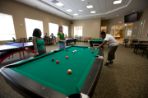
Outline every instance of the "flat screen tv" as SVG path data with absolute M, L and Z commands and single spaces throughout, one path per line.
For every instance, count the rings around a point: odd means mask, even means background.
M 134 12 L 130 14 L 124 16 L 124 22 L 127 23 L 135 22 L 139 20 L 140 20 L 141 14 L 140 12 Z

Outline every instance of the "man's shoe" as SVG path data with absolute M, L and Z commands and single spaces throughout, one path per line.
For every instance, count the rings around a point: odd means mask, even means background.
M 111 63 L 107 62 L 106 61 L 105 66 L 107 66 Z
M 113 61 L 110 61 L 109 64 L 113 64 Z

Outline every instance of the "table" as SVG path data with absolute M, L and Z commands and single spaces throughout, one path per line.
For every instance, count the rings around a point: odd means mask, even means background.
M 29 97 L 36 98 L 65 98 L 69 96 L 69 98 L 81 98 L 80 95 L 83 95 L 88 96 L 84 98 L 89 98 L 89 96 L 91 97 L 95 88 L 96 84 L 100 74 L 103 62 L 103 59 L 99 59 L 99 58 L 95 56 L 100 55 L 102 55 L 102 51 L 98 49 L 92 49 L 85 46 L 68 46 L 70 47 L 66 47 L 66 49 L 56 50 L 52 52 L 33 58 L 15 63 L 5 66 L 0 69 L 0 71 L 2 75 L 5 79 L 13 88 L 19 92 L 23 93 L 24 96 L 29 95 Z M 72 70 L 72 74 L 67 74 L 67 73 L 68 68 Z M 56 64 L 56 60 L 58 60 L 61 62 L 58 64 Z M 65 58 L 65 56 L 67 56 L 70 58 Z M 75 51 L 77 52 L 72 52 Z
M 18 42 L 9 42 L 3 45 L 0 45 L 0 63 L 5 59 L 11 55 L 12 55 L 17 52 L 24 51 L 27 47 L 27 50 L 30 50 L 30 52 L 34 52 L 33 45 L 33 43 L 31 42 L 20 43 Z
M 145 52 L 146 50 L 146 53 L 147 53 L 148 45 L 148 43 L 135 43 L 133 44 L 134 48 L 133 52 L 137 54 L 139 50 L 142 50 L 142 56 Z M 147 54 L 145 55 L 148 55 L 148 54 Z
M 75 38 L 66 38 L 65 41 L 67 46 L 72 43 L 76 44 L 77 39 Z
M 90 47 L 93 47 L 94 45 L 98 45 L 102 43 L 103 41 L 103 39 L 101 38 L 97 38 L 95 39 L 89 40 Z

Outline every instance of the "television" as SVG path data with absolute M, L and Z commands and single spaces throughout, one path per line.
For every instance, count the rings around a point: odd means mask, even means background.
M 124 22 L 127 23 L 135 22 L 139 20 L 140 20 L 141 14 L 140 12 L 134 12 L 130 14 L 124 16 Z

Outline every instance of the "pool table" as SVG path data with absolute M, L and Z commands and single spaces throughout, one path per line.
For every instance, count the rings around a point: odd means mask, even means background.
M 101 38 L 95 38 L 97 39 L 93 39 L 89 40 L 90 47 L 93 47 L 94 45 L 98 45 L 102 43 L 103 41 L 103 39 Z
M 66 42 L 66 46 L 70 45 L 72 43 L 76 44 L 77 39 L 75 38 L 66 38 L 65 41 Z
M 33 44 L 32 42 L 27 42 L 23 43 L 19 42 L 8 42 L 3 45 L 0 45 L 0 63 L 3 63 L 4 60 L 8 58 L 12 55 L 16 53 L 19 53 L 20 57 L 21 58 L 19 59 L 24 58 L 24 51 L 25 51 L 29 52 L 34 53 L 34 49 Z
M 28 98 L 30 97 L 33 98 L 88 98 L 92 96 L 94 89 L 95 91 L 95 86 L 100 75 L 102 66 L 103 64 L 103 60 L 98 57 L 99 56 L 104 57 L 101 55 L 103 55 L 102 51 L 96 48 L 92 48 L 84 46 L 69 46 L 64 49 L 56 50 L 53 51 L 44 55 L 33 57 L 29 59 L 10 64 L 1 68 L 0 71 L 1 74 L 9 85 L 11 86 L 17 91 Z M 71 69 L 73 73 L 69 74 L 67 73 L 68 69 Z M 57 65 L 57 61 L 58 59 L 59 63 Z

